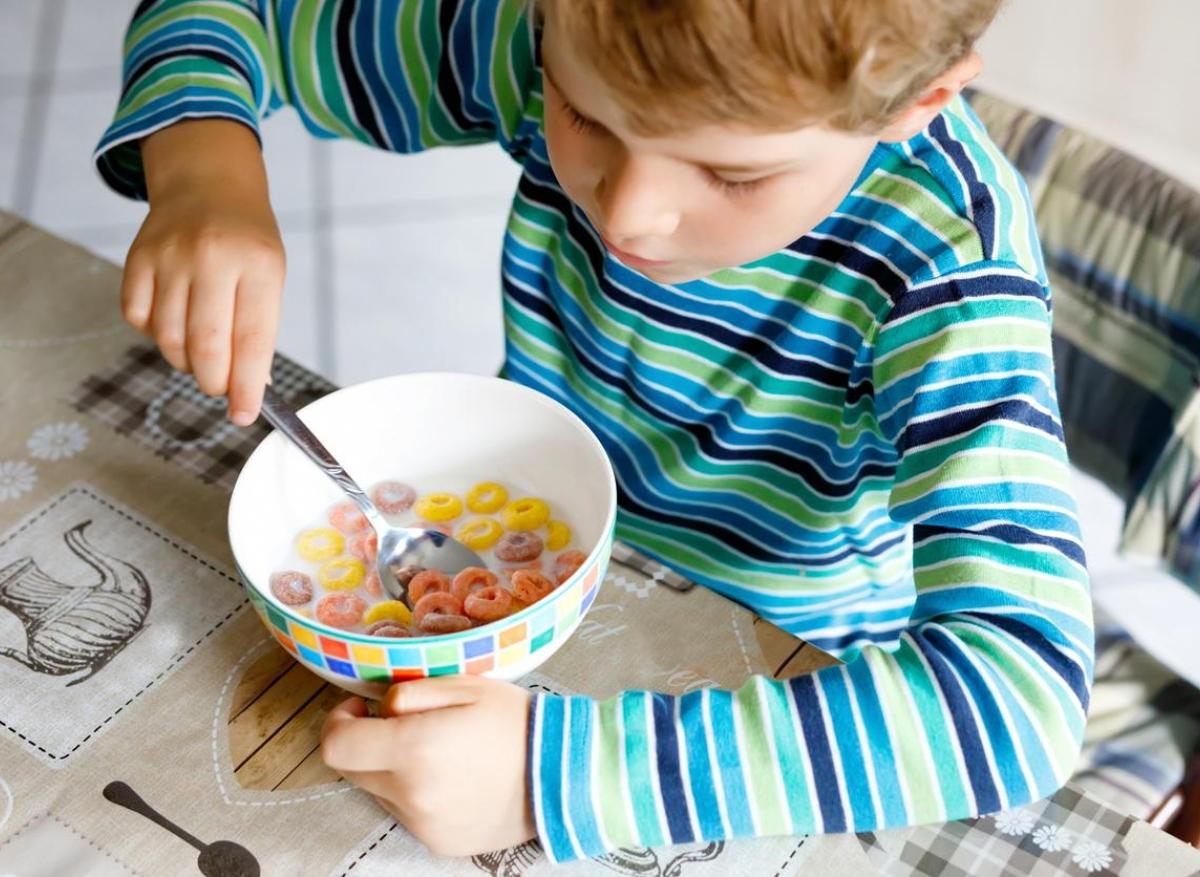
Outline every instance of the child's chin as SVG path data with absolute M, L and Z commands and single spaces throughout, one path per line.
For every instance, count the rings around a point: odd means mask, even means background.
M 713 273 L 695 266 L 679 265 L 673 263 L 665 266 L 640 269 L 642 273 L 650 279 L 663 284 L 678 284 L 700 279 Z

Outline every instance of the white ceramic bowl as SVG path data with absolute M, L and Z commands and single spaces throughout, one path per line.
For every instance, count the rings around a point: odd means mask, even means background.
M 612 544 L 616 506 L 615 482 L 609 460 L 593 433 L 564 406 L 528 388 L 502 379 L 430 372 L 385 378 L 339 390 L 301 409 L 302 417 L 363 488 L 383 479 L 400 479 L 425 490 L 452 488 L 471 481 L 496 480 L 547 499 L 574 530 L 573 544 L 589 554 L 583 566 L 545 599 L 503 620 L 456 634 L 406 639 L 382 639 L 326 626 L 279 602 L 269 591 L 269 575 L 285 566 L 294 537 L 343 495 L 336 486 L 283 437 L 273 432 L 253 452 L 236 481 L 228 516 L 229 538 L 241 580 L 267 629 L 306 666 L 334 684 L 368 697 L 379 697 L 393 681 L 456 673 L 473 673 L 513 680 L 539 665 L 562 645 L 590 606 L 603 579 Z

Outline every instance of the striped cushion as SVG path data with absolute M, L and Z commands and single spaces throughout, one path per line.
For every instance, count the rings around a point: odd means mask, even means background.
M 1025 177 L 1033 199 L 1054 298 L 1055 359 L 1062 415 L 1073 464 L 1101 479 L 1127 502 L 1122 547 L 1127 553 L 1163 559 L 1172 573 L 1200 589 L 1200 395 L 1195 391 L 1200 380 L 1200 194 L 1149 165 L 1091 137 L 978 91 L 968 97 L 992 136 Z

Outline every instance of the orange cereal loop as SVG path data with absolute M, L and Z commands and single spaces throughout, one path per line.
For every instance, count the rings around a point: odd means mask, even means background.
M 300 557 L 306 561 L 316 563 L 338 556 L 343 552 L 345 545 L 345 540 L 343 535 L 335 529 L 327 527 L 322 527 L 304 531 L 297 537 L 296 550 Z
M 433 592 L 427 594 L 417 602 L 413 611 L 413 623 L 417 626 L 423 626 L 423 623 L 430 614 L 453 615 L 462 615 L 464 602 L 448 592 Z
M 503 534 L 503 529 L 499 522 L 489 517 L 474 517 L 463 523 L 454 534 L 454 538 L 473 551 L 484 551 L 490 549 L 500 538 Z
M 448 575 L 438 570 L 424 570 L 414 575 L 408 584 L 408 602 L 414 607 L 427 595 L 440 592 L 450 594 L 452 589 L 452 581 Z
M 315 615 L 317 620 L 326 625 L 343 629 L 353 628 L 359 623 L 367 607 L 365 601 L 356 594 L 344 592 L 327 595 L 316 604 Z
M 378 598 L 383 596 L 383 590 L 378 570 L 372 569 L 365 582 L 364 588 L 370 596 Z
M 547 529 L 546 548 L 551 551 L 557 551 L 567 547 L 571 540 L 572 533 L 569 527 L 563 522 L 556 520 L 550 520 L 547 524 Z
M 509 591 L 502 587 L 494 585 L 489 587 L 485 587 L 468 595 L 464 601 L 464 610 L 467 616 L 474 620 L 485 623 L 497 620 L 505 617 L 513 611 L 513 596 Z
M 462 514 L 463 508 L 462 500 L 453 494 L 445 492 L 428 494 L 418 499 L 415 504 L 415 510 L 418 515 L 426 520 L 439 523 L 452 520 Z
M 452 583 L 451 593 L 460 599 L 465 601 L 469 595 L 479 590 L 497 585 L 498 577 L 493 571 L 480 567 L 467 567 L 455 576 Z
M 378 535 L 373 531 L 359 533 L 351 537 L 347 549 L 351 555 L 358 558 L 370 566 L 375 566 L 378 550 Z
M 587 559 L 587 554 L 577 549 L 573 549 L 564 552 L 556 558 L 554 566 L 555 578 L 558 584 L 561 584 L 574 575 Z
M 367 519 L 355 503 L 350 500 L 336 505 L 329 511 L 329 521 L 332 526 L 343 533 L 350 534 L 368 529 L 370 525 Z
M 507 578 L 511 584 L 513 575 L 517 572 L 523 570 L 541 573 L 544 569 L 543 559 L 540 557 L 532 561 L 518 566 L 505 566 L 501 571 Z
M 534 530 L 546 524 L 550 516 L 549 506 L 545 501 L 535 497 L 522 497 L 506 505 L 501 514 L 502 522 L 507 529 L 521 531 Z
M 374 486 L 371 490 L 370 495 L 373 503 L 380 512 L 389 515 L 398 515 L 408 510 L 413 504 L 416 498 L 416 491 L 408 485 L 397 481 L 384 481 Z
M 376 604 L 368 609 L 363 619 L 364 624 L 371 625 L 377 622 L 387 620 L 408 626 L 412 623 L 413 615 L 409 608 L 402 602 L 397 600 L 386 600 Z
M 555 583 L 540 573 L 529 570 L 517 570 L 512 574 L 513 596 L 527 604 L 531 604 L 543 598 L 553 591 L 555 587 Z
M 318 571 L 318 581 L 326 591 L 351 591 L 363 583 L 366 577 L 366 568 L 364 563 L 356 557 L 342 556 L 329 561 L 322 565 Z
M 508 497 L 506 489 L 500 484 L 496 482 L 482 482 L 472 487 L 466 496 L 466 503 L 469 510 L 478 514 L 490 514 L 499 510 L 505 503 Z

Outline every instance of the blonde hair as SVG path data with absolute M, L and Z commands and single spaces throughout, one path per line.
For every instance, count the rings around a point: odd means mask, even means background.
M 635 132 L 652 137 L 711 123 L 742 123 L 760 130 L 788 130 L 815 123 L 851 132 L 875 133 L 919 96 L 930 82 L 968 54 L 997 11 L 1001 0 L 534 0 L 541 12 L 609 86 Z

